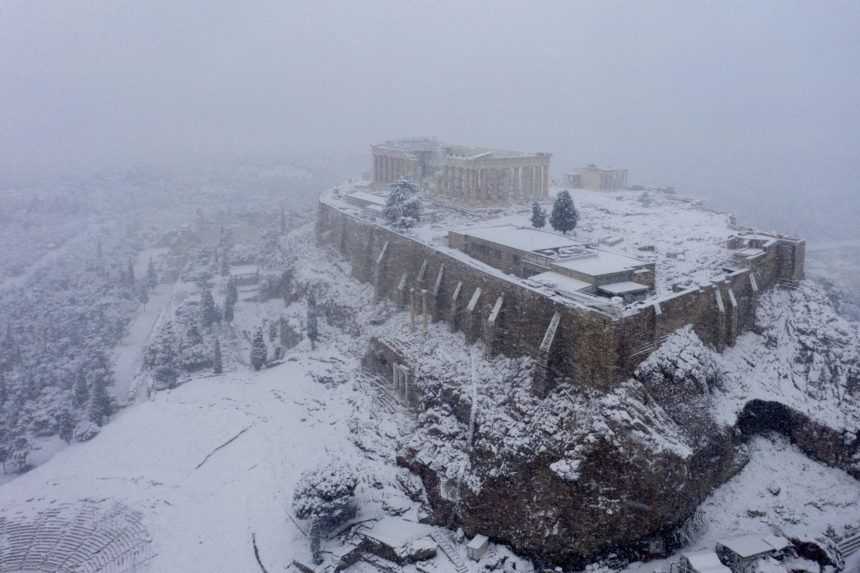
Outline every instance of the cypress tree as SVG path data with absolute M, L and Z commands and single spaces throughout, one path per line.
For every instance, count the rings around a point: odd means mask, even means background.
M 267 349 L 262 328 L 258 327 L 253 339 L 250 358 L 251 366 L 256 370 L 260 370 L 265 364 L 267 360 Z
M 98 375 L 93 382 L 92 397 L 90 405 L 90 420 L 101 427 L 113 413 L 113 406 L 112 401 L 107 391 L 107 378 L 103 375 Z
M 559 193 L 554 203 L 550 219 L 550 224 L 555 230 L 560 231 L 564 234 L 572 230 L 576 227 L 578 220 L 578 213 L 575 207 L 572 199 L 568 191 L 564 190 Z
M 58 415 L 57 422 L 58 433 L 59 437 L 67 443 L 71 442 L 75 425 L 74 419 L 68 409 L 63 408 Z
M 89 399 L 90 394 L 83 368 L 81 368 L 78 372 L 76 381 L 75 382 L 73 390 L 73 396 L 75 405 L 79 407 L 79 408 L 86 404 Z
M 158 279 L 153 260 L 150 258 L 148 263 L 146 279 L 147 281 L 147 286 L 152 289 L 156 287 L 158 283 Z
M 208 327 L 219 320 L 219 314 L 211 291 L 207 288 L 201 292 L 201 322 L 204 327 Z
M 223 371 L 222 355 L 221 350 L 220 339 L 216 338 L 214 348 L 213 366 L 213 370 L 215 374 L 221 374 Z
M 546 223 L 546 213 L 536 200 L 532 205 L 531 223 L 533 227 L 539 229 L 544 227 Z
M 310 340 L 312 345 L 312 349 L 315 349 L 315 345 L 319 335 L 318 326 L 318 321 L 316 300 L 314 294 L 310 293 L 308 297 L 307 306 L 307 322 L 306 320 L 307 335 Z

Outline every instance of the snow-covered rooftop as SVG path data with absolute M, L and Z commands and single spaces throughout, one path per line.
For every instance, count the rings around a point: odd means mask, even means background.
M 705 550 L 681 554 L 689 563 L 692 568 L 699 573 L 730 573 L 731 570 L 720 562 L 719 559 L 714 551 Z
M 640 268 L 646 265 L 644 262 L 624 255 L 607 251 L 592 249 L 589 257 L 579 257 L 554 263 L 558 266 L 590 276 L 598 276 L 622 272 Z
M 786 539 L 778 536 L 770 535 L 744 535 L 722 540 L 719 543 L 741 557 L 746 558 L 758 555 L 782 550 L 789 545 Z
M 512 224 L 504 224 L 494 226 L 465 228 L 457 232 L 473 237 L 523 251 L 536 252 L 551 249 L 573 248 L 579 246 L 576 242 L 562 235 L 525 226 L 516 226 Z

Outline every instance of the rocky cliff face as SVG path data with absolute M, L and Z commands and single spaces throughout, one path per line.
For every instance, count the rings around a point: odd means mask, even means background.
M 754 433 L 776 430 L 788 436 L 809 455 L 858 475 L 858 437 L 846 427 L 858 425 L 855 368 L 849 340 L 858 332 L 828 316 L 817 293 L 801 291 L 773 295 L 793 299 L 776 314 L 781 301 L 766 301 L 759 319 L 759 333 L 750 335 L 723 356 L 706 347 L 689 329 L 677 332 L 637 370 L 635 378 L 605 393 L 563 384 L 541 399 L 529 392 L 531 365 L 523 360 L 475 358 L 455 342 L 439 340 L 417 351 L 411 359 L 422 364 L 419 383 L 421 409 L 417 431 L 401 450 L 399 462 L 415 471 L 424 481 L 438 523 L 463 526 L 467 533 L 484 533 L 526 554 L 557 563 L 578 564 L 608 553 L 657 554 L 675 542 L 677 529 L 693 514 L 700 501 L 742 467 L 744 460 L 736 446 Z M 828 424 L 810 410 L 837 410 L 840 424 Z M 759 394 L 779 398 L 771 401 L 756 399 Z M 822 369 L 831 374 L 822 381 Z M 816 325 L 822 319 L 830 328 Z

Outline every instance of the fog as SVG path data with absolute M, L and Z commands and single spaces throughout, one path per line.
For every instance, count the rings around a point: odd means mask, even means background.
M 555 175 L 587 162 L 629 167 L 633 183 L 674 185 L 683 192 L 705 195 L 718 205 L 748 212 L 764 224 L 841 239 L 851 235 L 850 227 L 818 224 L 832 212 L 816 203 L 839 204 L 838 213 L 860 216 L 857 195 L 860 172 L 860 76 L 856 72 L 860 43 L 860 7 L 857 3 L 723 2 L 380 2 L 167 2 L 37 2 L 5 0 L 0 7 L 0 168 L 7 175 L 26 171 L 83 170 L 150 162 L 209 161 L 212 157 L 336 153 L 364 162 L 369 142 L 408 135 L 434 135 L 449 141 L 552 152 Z

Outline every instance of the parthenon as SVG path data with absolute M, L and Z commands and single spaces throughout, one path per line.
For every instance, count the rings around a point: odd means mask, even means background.
M 371 147 L 373 159 L 372 180 L 375 185 L 386 185 L 405 177 L 414 179 L 420 183 L 438 200 L 456 204 L 479 205 L 498 205 L 547 198 L 550 181 L 549 169 L 551 153 L 528 153 L 469 146 L 446 145 L 433 138 L 417 138 L 388 141 Z

